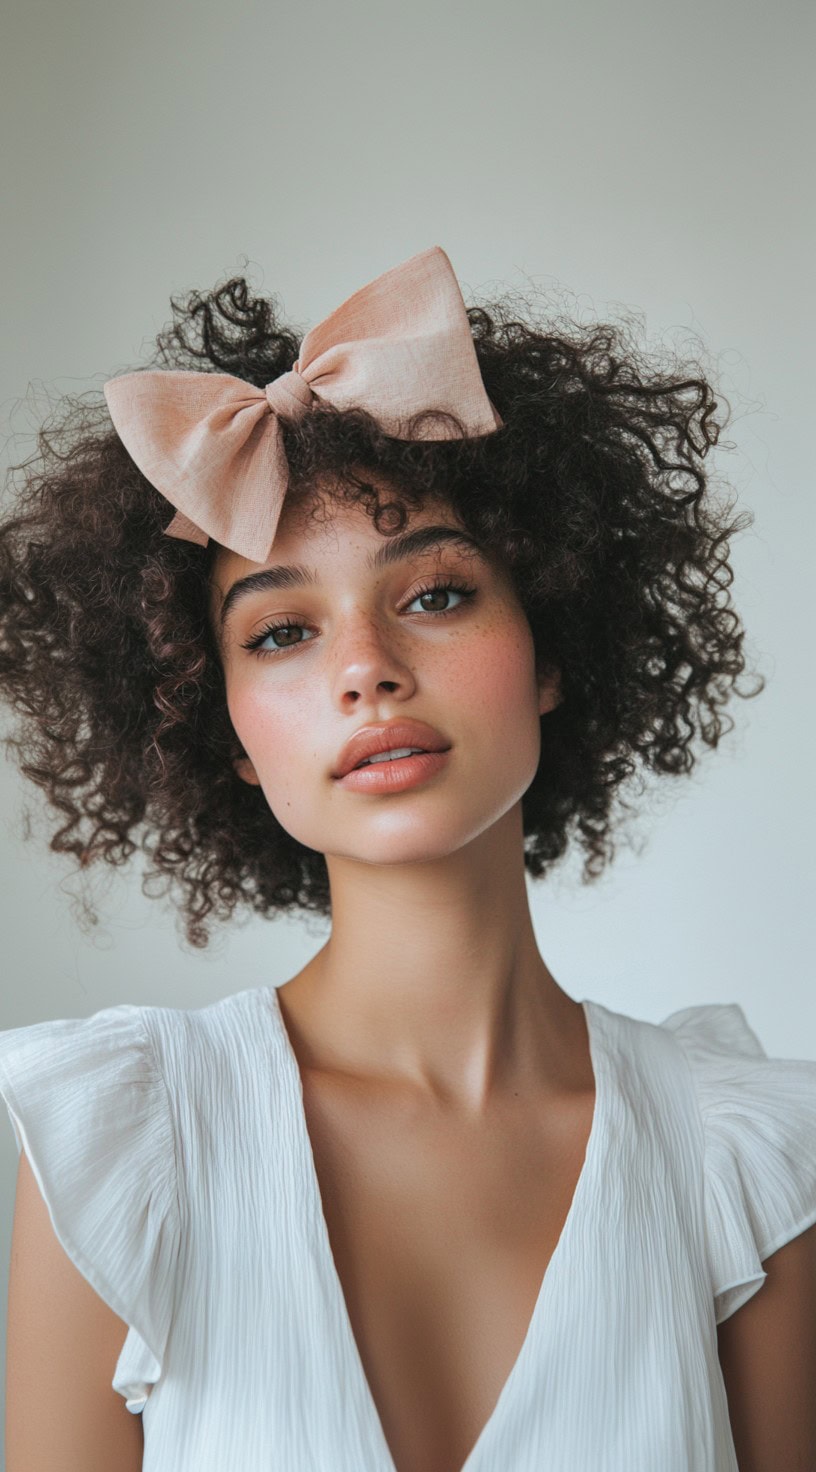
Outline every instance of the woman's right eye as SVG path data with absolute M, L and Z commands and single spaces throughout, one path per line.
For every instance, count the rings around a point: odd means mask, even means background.
M 256 634 L 243 644 L 242 647 L 261 656 L 273 654 L 278 650 L 295 647 L 295 644 L 305 642 L 301 640 L 295 641 L 291 644 L 277 645 L 270 649 L 264 649 L 260 647 L 268 637 L 280 631 L 286 631 L 305 628 L 305 626 L 289 620 L 271 621 Z

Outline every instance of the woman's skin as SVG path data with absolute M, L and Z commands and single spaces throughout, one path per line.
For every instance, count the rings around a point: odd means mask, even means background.
M 332 899 L 331 936 L 310 962 L 278 990 L 282 1014 L 301 1070 L 306 1116 L 331 1244 L 357 1347 L 398 1472 L 459 1472 L 518 1356 L 550 1256 L 561 1233 L 584 1157 L 594 1106 L 594 1081 L 583 1010 L 555 981 L 537 948 L 525 887 L 521 799 L 537 773 L 541 721 L 560 701 L 557 671 L 537 672 L 531 629 L 508 576 L 479 552 L 447 544 L 375 570 L 368 560 L 387 543 L 363 508 L 332 503 L 317 522 L 285 504 L 268 565 L 300 565 L 314 570 L 314 584 L 253 591 L 233 604 L 221 645 L 230 717 L 246 754 L 235 767 L 262 795 L 288 834 L 326 855 Z M 357 728 L 403 716 L 429 722 L 452 745 L 445 766 L 422 784 L 388 796 L 347 790 L 331 776 L 342 746 Z M 211 611 L 218 637 L 221 604 L 232 584 L 261 567 L 221 548 L 213 565 Z M 451 509 L 441 503 L 411 514 L 405 528 L 459 525 Z M 273 617 L 298 626 L 265 638 L 266 658 L 241 647 Z M 477 589 L 471 600 L 453 592 L 418 597 L 423 584 L 439 578 Z

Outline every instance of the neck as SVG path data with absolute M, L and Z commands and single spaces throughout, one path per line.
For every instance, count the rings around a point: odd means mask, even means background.
M 304 1065 L 380 1080 L 409 1083 L 425 1093 L 452 1098 L 470 1110 L 483 1110 L 492 1096 L 522 1087 L 555 1071 L 580 1007 L 559 988 L 539 953 L 530 916 L 524 872 L 520 803 L 484 833 L 445 859 L 401 865 L 368 865 L 332 856 L 329 861 L 332 902 L 332 934 L 305 969 L 279 990 Z

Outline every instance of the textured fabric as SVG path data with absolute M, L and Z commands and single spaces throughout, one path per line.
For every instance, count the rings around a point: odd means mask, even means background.
M 265 562 L 270 554 L 289 478 L 278 416 L 297 420 L 320 400 L 340 409 L 362 406 L 375 416 L 383 429 L 396 438 L 444 440 L 458 435 L 450 422 L 435 418 L 411 426 L 412 416 L 428 411 L 456 414 L 469 436 L 486 435 L 503 426 L 485 391 L 463 297 L 447 254 L 436 245 L 386 272 L 355 293 L 304 336 L 294 368 L 260 389 L 228 373 L 141 370 L 108 380 L 103 389 L 115 429 L 143 474 L 178 510 L 164 532 L 206 546 L 210 537 L 252 561 Z
M 124 1004 L 87 1018 L 47 1021 L 0 1033 L 0 1088 L 8 1108 L 18 1149 L 25 1149 L 57 1235 L 70 1258 L 108 1305 L 131 1326 L 127 1357 L 130 1376 L 116 1387 L 140 1401 L 159 1377 L 172 1317 L 180 1238 L 174 1134 L 166 1088 L 154 1060 L 144 1012 Z
M 273 988 L 261 986 L 194 1010 L 120 1004 L 83 1019 L 44 1022 L 0 1032 L 0 1086 L 20 1147 L 26 1149 L 64 1250 L 129 1328 L 111 1384 L 143 1418 L 146 1472 L 397 1472 L 364 1374 L 331 1249 L 305 1117 L 300 1072 Z M 519 1354 L 462 1472 L 737 1472 L 715 1326 L 762 1286 L 764 1258 L 816 1221 L 816 1061 L 767 1058 L 737 1004 L 691 1006 L 654 1025 L 584 1000 L 597 1091 L 592 1128 L 572 1205 L 542 1283 Z

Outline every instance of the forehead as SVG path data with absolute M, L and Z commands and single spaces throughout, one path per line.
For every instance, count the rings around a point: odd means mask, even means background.
M 339 554 L 364 557 L 369 551 L 398 535 L 398 518 L 381 513 L 379 530 L 371 514 L 363 504 L 334 502 L 305 505 L 285 503 L 275 533 L 274 544 L 266 563 L 298 560 L 333 559 Z M 406 505 L 400 531 L 405 531 L 432 524 L 464 530 L 463 524 L 447 504 L 435 500 L 413 510 Z M 260 566 L 228 548 L 218 546 L 211 565 L 211 576 L 224 590 L 237 577 Z

